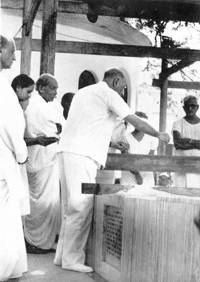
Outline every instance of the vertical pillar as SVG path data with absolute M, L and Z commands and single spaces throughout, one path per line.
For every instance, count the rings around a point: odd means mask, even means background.
M 41 53 L 40 70 L 40 74 L 48 72 L 49 73 L 54 74 L 55 56 L 56 35 L 56 28 L 57 14 L 57 10 L 58 0 L 43 0 L 43 9 L 42 30 L 42 36 Z
M 161 74 L 160 79 L 161 84 L 160 89 L 161 89 L 160 96 L 160 108 L 159 127 L 159 131 L 166 131 L 167 113 L 167 99 L 168 81 L 168 77 L 164 75 L 168 64 L 166 59 L 163 59 L 162 62 Z M 158 154 L 163 155 L 165 155 L 166 150 L 166 146 L 163 142 L 159 142 L 159 145 Z
M 24 73 L 28 75 L 29 75 L 31 70 L 31 47 L 32 33 L 31 31 L 27 37 L 25 33 L 26 32 L 24 23 L 30 6 L 32 1 L 33 0 L 24 0 L 23 3 L 23 20 L 22 35 L 22 39 L 21 54 L 21 58 L 20 73 Z

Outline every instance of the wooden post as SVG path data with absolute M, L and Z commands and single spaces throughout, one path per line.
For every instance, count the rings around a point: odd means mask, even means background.
M 31 4 L 32 0 L 24 0 L 23 3 L 23 24 L 22 33 L 21 54 L 21 58 L 20 73 L 24 73 L 29 75 L 31 70 L 31 45 L 32 33 L 31 31 L 27 37 L 26 34 L 26 30 L 25 21 L 29 8 Z
M 49 73 L 54 74 L 55 56 L 56 36 L 56 28 L 57 14 L 57 10 L 58 0 L 43 0 L 43 12 L 42 33 L 42 40 L 41 53 L 40 70 L 40 74 L 48 72 Z
M 168 64 L 166 59 L 163 59 L 162 61 L 161 76 L 160 78 L 161 80 L 160 104 L 160 108 L 159 127 L 159 131 L 166 131 L 167 109 L 167 96 L 168 82 L 168 78 L 169 77 L 165 76 L 165 71 L 167 70 L 167 66 Z M 165 144 L 163 142 L 159 142 L 159 145 L 158 154 L 163 155 L 165 154 L 166 148 Z

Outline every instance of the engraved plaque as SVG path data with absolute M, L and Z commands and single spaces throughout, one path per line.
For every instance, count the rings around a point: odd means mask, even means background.
M 104 207 L 103 234 L 103 261 L 104 261 L 109 264 L 118 269 L 121 265 L 122 242 L 122 236 L 123 220 L 122 211 L 120 208 L 113 206 L 105 205 Z

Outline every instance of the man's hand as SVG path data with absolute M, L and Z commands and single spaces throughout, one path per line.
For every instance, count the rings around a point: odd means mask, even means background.
M 170 141 L 170 137 L 168 133 L 163 132 L 159 132 L 159 137 L 158 135 L 159 140 L 167 143 Z
M 130 170 L 130 172 L 131 173 L 135 176 L 136 182 L 138 185 L 142 185 L 143 184 L 143 180 L 142 176 L 139 171 L 138 171 L 134 169 Z
M 55 137 L 48 137 L 42 136 L 38 136 L 37 139 L 37 143 L 38 145 L 47 146 L 58 141 L 59 139 Z
M 129 148 L 130 147 L 128 143 L 121 141 L 119 142 L 111 142 L 111 145 L 109 145 L 113 148 L 117 149 L 121 151 L 121 153 L 127 153 Z

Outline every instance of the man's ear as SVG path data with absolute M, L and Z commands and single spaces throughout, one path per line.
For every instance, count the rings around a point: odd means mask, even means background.
M 43 93 L 44 91 L 44 86 L 40 85 L 39 84 L 38 91 L 39 93 Z
M 113 80 L 113 86 L 115 89 L 118 85 L 118 82 L 119 78 L 117 77 L 116 76 Z

